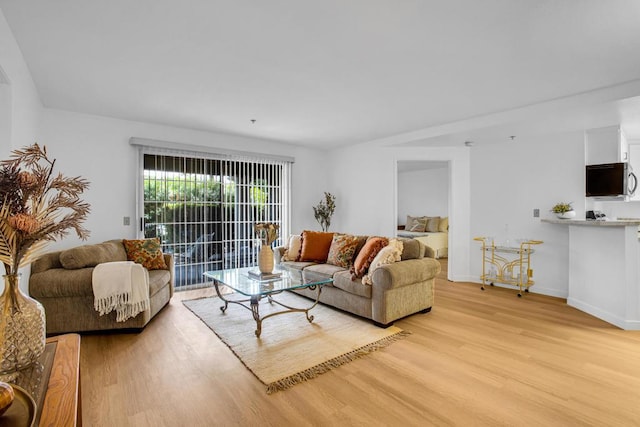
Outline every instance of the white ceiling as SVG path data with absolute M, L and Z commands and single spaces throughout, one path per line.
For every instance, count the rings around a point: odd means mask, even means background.
M 420 0 L 268 0 L 134 0 L 87 1 L 83 0 L 0 0 L 0 7 L 22 51 L 45 107 L 197 129 L 238 134 L 313 146 L 336 146 L 367 142 L 390 144 L 460 144 L 466 139 L 505 138 L 512 133 L 583 125 L 593 127 L 622 123 L 631 138 L 640 138 L 640 2 L 629 0 Z

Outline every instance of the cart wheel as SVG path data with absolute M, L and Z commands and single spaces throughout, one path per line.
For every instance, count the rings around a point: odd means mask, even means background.
M 529 293 L 529 289 L 525 289 L 525 292 Z
M 494 283 L 492 282 L 491 281 L 490 286 L 494 286 Z
M 523 294 L 519 293 L 517 294 L 518 298 L 521 298 L 523 296 L 521 295 Z
M 483 291 L 485 290 L 485 287 L 483 286 L 482 285 L 480 289 Z

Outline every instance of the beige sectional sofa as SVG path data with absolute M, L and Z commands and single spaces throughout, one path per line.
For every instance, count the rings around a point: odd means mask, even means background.
M 276 262 L 289 268 L 312 271 L 332 276 L 333 284 L 324 286 L 321 293 L 320 302 L 372 320 L 376 324 L 383 327 L 391 326 L 395 320 L 420 312 L 429 312 L 434 304 L 434 293 L 435 277 L 441 270 L 440 263 L 434 258 L 434 250 L 413 239 L 400 239 L 403 243 L 401 261 L 383 265 L 370 272 L 371 285 L 363 283 L 361 278 L 352 279 L 352 272 L 347 268 L 320 262 L 298 261 L 283 261 L 282 258 L 288 248 L 280 247 L 275 249 Z M 303 288 L 294 292 L 304 296 L 315 299 L 317 292 Z M 366 240 L 366 235 L 359 238 Z
M 163 254 L 167 269 L 149 271 L 149 286 L 150 308 L 123 322 L 116 322 L 116 313 L 112 312 L 102 316 L 94 309 L 94 297 L 92 285 L 92 275 L 95 266 L 101 263 L 127 260 L 127 255 L 122 240 L 112 240 L 98 244 L 82 246 L 64 251 L 59 251 L 46 254 L 32 263 L 29 284 L 30 295 L 41 303 L 45 309 L 47 334 L 57 334 L 71 332 L 80 332 L 104 330 L 141 329 L 167 304 L 173 294 L 174 264 L 172 255 Z

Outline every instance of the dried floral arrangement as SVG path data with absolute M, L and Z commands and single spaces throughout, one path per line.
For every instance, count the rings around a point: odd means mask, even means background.
M 324 192 L 325 199 L 320 201 L 320 202 L 317 206 L 313 207 L 314 213 L 315 218 L 321 226 L 323 231 L 327 232 L 330 226 L 331 219 L 336 207 L 335 202 L 336 198 L 330 193 Z
M 278 237 L 279 224 L 271 223 L 255 223 L 254 227 L 256 234 L 261 241 L 262 245 L 270 246 Z
M 90 205 L 78 198 L 89 185 L 88 181 L 79 177 L 68 178 L 59 173 L 55 176 L 53 171 L 56 161 L 49 158 L 45 147 L 36 143 L 19 150 L 13 150 L 11 159 L 0 162 L 0 256 L 0 260 L 4 265 L 6 274 L 17 274 L 19 268 L 26 266 L 42 255 L 45 247 L 49 242 L 65 237 L 70 229 L 74 229 L 78 237 L 85 241 L 90 234 L 82 225 L 90 211 Z

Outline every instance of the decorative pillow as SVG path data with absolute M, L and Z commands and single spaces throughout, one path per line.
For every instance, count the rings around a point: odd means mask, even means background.
M 159 238 L 149 238 L 151 239 L 137 240 L 123 240 L 123 244 L 129 261 L 134 261 L 149 270 L 169 269 L 168 268 L 164 260 Z
M 300 256 L 300 252 L 302 244 L 302 235 L 291 235 L 288 242 L 287 246 L 282 257 L 282 261 L 297 261 L 299 256 Z
M 425 217 L 417 217 L 407 216 L 407 222 L 404 230 L 415 232 L 424 232 L 426 228 L 426 221 Z
M 323 263 L 326 262 L 332 241 L 334 233 L 309 231 L 305 230 L 302 234 L 302 241 L 300 255 L 297 261 L 307 261 Z
M 350 270 L 352 280 L 362 277 L 367 272 L 370 265 L 373 260 L 383 247 L 387 246 L 389 240 L 384 237 L 370 237 L 362 248 L 358 254 L 354 263 Z
M 403 248 L 401 256 L 401 260 L 415 259 L 419 259 L 423 257 L 423 251 L 422 247 L 423 245 L 419 240 L 413 239 L 402 238 Z
M 337 235 L 336 233 L 333 237 L 329 252 L 327 259 L 327 264 L 331 264 L 339 267 L 348 268 L 352 265 L 354 256 L 359 243 L 359 238 L 351 235 Z
M 440 217 L 429 217 L 426 223 L 425 231 L 430 232 L 437 232 L 439 231 Z
M 397 239 L 390 239 L 389 244 L 380 250 L 380 251 L 372 261 L 367 273 L 362 277 L 362 283 L 366 285 L 372 285 L 371 274 L 378 268 L 383 265 L 390 264 L 401 261 L 401 256 L 403 249 L 403 242 Z
M 449 222 L 448 217 L 444 217 L 442 218 L 441 218 L 438 229 L 438 231 L 443 232 L 447 232 L 449 228 Z

